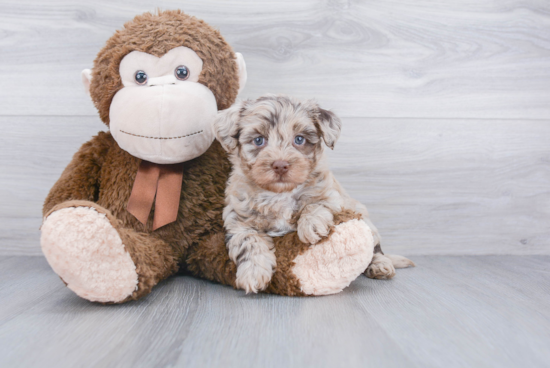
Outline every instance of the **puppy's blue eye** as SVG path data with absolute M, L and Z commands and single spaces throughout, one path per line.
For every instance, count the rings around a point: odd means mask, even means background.
M 140 70 L 137 70 L 135 74 L 135 80 L 138 85 L 143 85 L 147 83 L 148 76 L 147 75 L 144 71 Z
M 190 73 L 187 67 L 183 65 L 179 65 L 175 70 L 175 74 L 176 78 L 180 80 L 185 80 L 189 78 Z
M 262 147 L 265 142 L 265 138 L 263 137 L 258 137 L 253 140 L 253 141 L 255 145 L 259 147 L 260 147 L 261 145 Z
M 303 136 L 299 135 L 295 137 L 295 141 L 294 141 L 296 145 L 303 145 L 305 142 L 305 138 Z

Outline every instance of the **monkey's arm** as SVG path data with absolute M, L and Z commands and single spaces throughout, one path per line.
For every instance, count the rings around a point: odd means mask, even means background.
M 99 181 L 100 173 L 106 154 L 110 148 L 112 143 L 112 139 L 109 133 L 101 132 L 86 143 L 79 149 L 63 172 L 61 176 L 51 189 L 45 201 L 43 208 L 43 215 L 47 214 L 56 205 L 69 200 L 84 200 L 96 202 L 99 190 Z

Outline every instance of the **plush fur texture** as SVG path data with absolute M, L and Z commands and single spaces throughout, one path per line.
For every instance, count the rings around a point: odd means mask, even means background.
M 371 229 L 363 221 L 355 219 L 341 224 L 334 227 L 332 235 L 323 242 L 311 247 L 308 252 L 297 257 L 292 272 L 300 279 L 302 291 L 309 295 L 326 295 L 340 292 L 356 278 L 356 274 L 362 272 L 370 263 L 373 256 L 374 243 Z M 326 263 L 327 267 L 319 268 L 314 266 L 320 261 Z
M 157 14 L 147 13 L 135 17 L 132 21 L 128 22 L 109 39 L 94 61 L 90 94 L 103 122 L 109 125 L 109 110 L 114 94 L 123 87 L 119 72 L 119 68 L 122 58 L 132 51 L 146 52 L 159 58 L 175 47 L 182 46 L 188 47 L 195 51 L 203 61 L 203 66 L 198 82 L 209 88 L 215 95 L 219 110 L 228 108 L 234 101 L 238 93 L 239 83 L 235 55 L 232 49 L 218 31 L 203 21 L 188 15 L 179 10 L 161 12 Z
M 175 273 L 188 255 L 188 249 L 214 233 L 223 233 L 222 218 L 224 192 L 230 165 L 223 150 L 215 141 L 206 153 L 196 159 L 184 163 L 184 171 L 178 221 L 151 232 L 154 215 L 154 207 L 151 212 L 148 223 L 144 226 L 132 215 L 126 209 L 140 160 L 121 150 L 110 134 L 102 132 L 81 148 L 48 195 L 44 207 L 45 216 L 52 209 L 80 206 L 94 207 L 107 214 L 113 226 L 119 233 L 137 268 L 140 282 L 139 289 L 130 297 L 134 300 L 147 293 L 161 280 Z M 80 199 L 86 200 L 81 202 L 74 202 Z
M 314 246 L 300 241 L 295 231 L 273 239 L 277 257 L 277 266 L 267 287 L 263 292 L 291 296 L 322 295 L 337 293 L 349 285 L 370 264 L 373 253 L 372 231 L 360 220 L 361 216 L 353 211 L 345 210 L 334 215 L 334 225 L 329 230 L 327 236 Z M 235 287 L 236 265 L 229 257 L 226 247 L 223 234 L 219 233 L 211 236 L 196 249 L 191 250 L 187 263 L 187 271 L 194 275 Z M 334 233 L 338 235 L 333 238 Z
M 56 273 L 66 282 L 68 287 L 78 295 L 91 301 L 106 302 L 119 302 L 129 297 L 137 289 L 138 279 L 136 268 L 119 235 L 110 223 L 105 214 L 97 212 L 94 208 L 86 207 L 67 207 L 57 211 L 47 218 L 42 227 L 41 241 L 43 251 L 48 261 Z
M 120 255 L 129 254 L 137 275 L 137 289 L 121 300 L 127 289 L 115 295 L 109 286 L 104 286 L 102 294 L 78 294 L 91 300 L 116 303 L 134 300 L 147 295 L 158 282 L 180 271 L 235 287 L 236 266 L 229 258 L 225 245 L 222 214 L 224 207 L 224 193 L 231 167 L 226 153 L 217 141 L 202 155 L 184 163 L 182 188 L 177 220 L 152 232 L 154 207 L 146 224 L 142 224 L 125 209 L 127 205 L 141 160 L 121 149 L 110 133 L 101 132 L 80 148 L 49 193 L 44 204 L 44 249 L 62 249 L 78 233 L 79 225 L 68 216 L 55 217 L 59 213 L 96 213 L 95 218 L 101 225 L 96 239 L 87 239 L 85 243 L 73 244 L 62 262 L 69 264 L 79 257 L 72 250 L 90 246 L 100 249 L 108 254 L 114 254 L 119 263 L 129 265 L 128 260 L 120 261 Z M 91 94 L 103 122 L 109 123 L 109 106 L 114 94 L 122 87 L 118 70 L 120 60 L 129 52 L 137 50 L 160 56 L 176 46 L 190 46 L 205 62 L 199 81 L 209 88 L 216 97 L 218 108 L 228 108 L 234 101 L 239 86 L 234 53 L 216 30 L 201 21 L 177 11 L 168 11 L 157 14 L 147 13 L 137 17 L 114 35 L 100 52 L 94 64 Z M 300 254 L 308 251 L 311 245 L 300 242 L 295 232 L 274 240 L 277 268 L 265 292 L 286 295 L 305 295 L 298 277 L 293 273 L 294 259 Z M 80 285 L 84 289 L 94 288 L 86 280 L 109 280 L 107 275 L 79 279 L 80 273 L 72 266 L 67 273 L 59 271 L 66 284 Z M 331 267 L 333 260 L 316 255 L 316 268 Z M 335 278 L 334 284 L 341 285 L 341 281 Z M 91 265 L 83 268 L 93 269 Z

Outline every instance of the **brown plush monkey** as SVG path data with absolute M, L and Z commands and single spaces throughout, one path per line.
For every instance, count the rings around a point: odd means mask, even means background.
M 83 80 L 103 122 L 110 128 L 110 132 L 101 132 L 81 147 L 50 192 L 44 204 L 41 244 L 44 253 L 53 269 L 76 294 L 91 301 L 119 303 L 145 296 L 160 281 L 182 270 L 199 277 L 234 286 L 235 266 L 229 258 L 225 247 L 222 215 L 226 182 L 230 168 L 226 153 L 213 138 L 211 124 L 218 111 L 230 107 L 247 78 L 242 56 L 236 54 L 217 31 L 202 21 L 178 11 L 164 11 L 157 14 L 146 13 L 129 22 L 109 39 L 94 61 L 93 71 L 83 71 Z M 314 246 L 302 244 L 294 232 L 276 240 L 277 269 L 266 292 L 288 295 L 321 295 L 339 292 L 364 271 L 372 260 L 374 244 L 371 231 L 355 213 L 342 213 L 335 218 L 336 225 L 327 238 Z

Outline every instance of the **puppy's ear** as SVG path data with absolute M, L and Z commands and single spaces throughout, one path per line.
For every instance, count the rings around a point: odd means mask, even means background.
M 341 132 L 341 128 L 342 124 L 340 119 L 332 112 L 321 108 L 317 105 L 316 113 L 317 119 L 318 127 L 321 131 L 322 137 L 325 143 L 329 148 L 334 149 L 334 146 L 339 137 Z
M 237 148 L 238 142 L 238 138 L 240 129 L 238 123 L 242 109 L 246 101 L 241 102 L 237 102 L 228 109 L 219 111 L 213 126 L 216 137 L 226 151 L 231 152 Z

